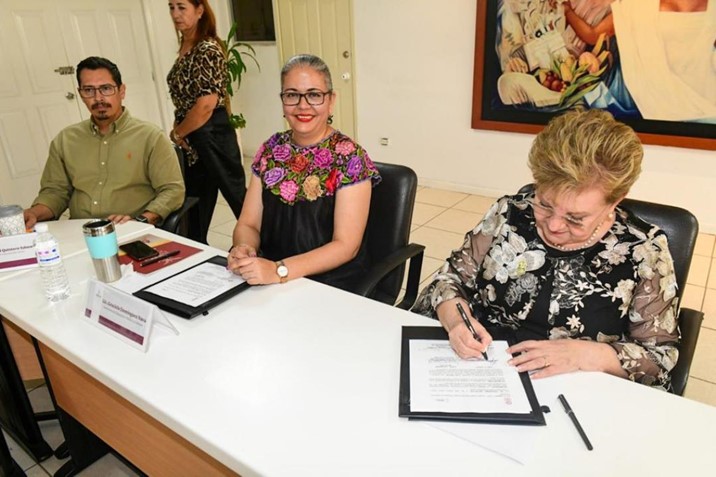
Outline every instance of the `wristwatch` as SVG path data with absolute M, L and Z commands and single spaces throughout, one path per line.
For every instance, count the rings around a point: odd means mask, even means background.
M 287 267 L 283 261 L 283 260 L 276 262 L 276 272 L 279 277 L 280 281 L 282 284 L 286 282 L 288 278 L 288 274 L 289 272 Z
M 143 215 L 139 215 L 134 217 L 134 220 L 143 223 L 149 223 L 149 219 L 145 216 Z

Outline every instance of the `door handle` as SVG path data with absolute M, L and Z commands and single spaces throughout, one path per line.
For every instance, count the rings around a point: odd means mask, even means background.
M 341 77 L 343 80 L 348 81 L 350 78 L 351 77 L 350 73 L 346 72 L 342 74 Z
M 75 73 L 75 68 L 72 66 L 62 66 L 55 69 L 53 71 L 61 75 L 71 75 Z
M 344 52 L 343 50 L 342 56 L 347 59 L 350 55 L 349 51 L 345 50 Z
M 75 94 L 71 92 L 67 92 L 65 96 L 67 100 L 73 100 L 75 98 Z

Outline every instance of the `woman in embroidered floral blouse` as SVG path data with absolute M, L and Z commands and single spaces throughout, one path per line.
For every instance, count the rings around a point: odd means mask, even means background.
M 170 93 L 175 107 L 175 124 L 169 138 L 184 150 L 190 167 L 185 171 L 186 195 L 199 198 L 199 203 L 189 211 L 189 237 L 200 242 L 207 243 L 207 235 L 217 199 L 219 189 L 236 217 L 240 215 L 246 191 L 244 170 L 235 130 L 231 125 L 225 108 L 227 73 L 225 53 L 216 34 L 216 23 L 212 9 L 206 0 L 169 0 L 170 13 L 176 29 L 180 32 L 181 44 L 178 58 L 167 76 Z
M 453 252 L 420 297 L 413 311 L 438 317 L 449 333 L 451 345 L 460 357 L 479 357 L 493 339 L 487 329 L 512 329 L 517 342 L 508 351 L 520 354 L 510 361 L 520 371 L 533 371 L 534 379 L 577 370 L 601 371 L 657 387 L 669 388 L 670 373 L 678 359 L 676 280 L 665 234 L 657 227 L 647 224 L 618 206 L 639 175 L 643 150 L 635 133 L 602 110 L 572 111 L 554 119 L 537 137 L 528 156 L 535 183 L 535 192 L 500 198 L 473 230 L 467 233 L 463 246 Z M 456 302 L 470 308 L 480 341 L 475 340 L 457 313 Z
M 319 58 L 312 55 L 298 55 L 288 60 L 281 73 L 283 113 L 291 129 L 275 134 L 264 143 L 256 154 L 252 167 L 253 176 L 248 189 L 245 206 L 234 230 L 232 249 L 229 256 L 229 268 L 252 284 L 271 284 L 305 276 L 330 285 L 350 290 L 351 286 L 367 269 L 367 256 L 363 239 L 368 216 L 372 186 L 380 181 L 379 173 L 363 148 L 331 126 L 335 95 L 328 66 Z

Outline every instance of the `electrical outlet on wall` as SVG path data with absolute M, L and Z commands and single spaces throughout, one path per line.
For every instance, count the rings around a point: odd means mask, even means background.
M 381 137 L 383 138 L 380 138 L 380 145 L 384 146 L 388 146 L 390 142 L 389 138 L 385 137 Z

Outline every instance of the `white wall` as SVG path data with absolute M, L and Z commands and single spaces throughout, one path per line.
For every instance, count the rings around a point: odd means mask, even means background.
M 260 145 L 274 133 L 287 128 L 282 116 L 282 109 L 279 96 L 280 90 L 280 70 L 278 49 L 275 44 L 257 44 L 253 46 L 256 51 L 256 57 L 260 67 L 260 72 L 250 59 L 247 64 L 248 70 L 242 78 L 242 84 L 238 96 L 231 104 L 234 109 L 243 113 L 248 125 L 240 132 L 242 140 L 243 153 L 245 157 L 253 158 Z
M 355 46 L 359 140 L 375 160 L 407 164 L 414 168 L 424 184 L 471 192 L 494 194 L 511 193 L 531 178 L 525 160 L 533 136 L 528 135 L 475 130 L 470 129 L 476 0 L 452 0 L 448 2 L 437 0 L 354 0 Z M 716 152 L 645 145 L 645 158 L 642 175 L 631 193 L 632 197 L 677 205 L 691 210 L 699 219 L 702 231 L 716 233 L 716 208 L 712 204 L 716 195 Z M 379 146 L 379 137 L 390 137 L 390 146 Z
M 476 5 L 476 0 L 353 0 L 354 14 L 358 140 L 377 161 L 406 164 L 416 170 L 422 184 L 469 192 L 496 195 L 515 192 L 518 187 L 531 180 L 526 159 L 533 135 L 477 130 L 470 129 Z M 716 233 L 716 209 L 711 203 L 716 196 L 716 152 L 655 146 L 645 146 L 645 158 L 642 176 L 632 191 L 631 197 L 676 205 L 689 209 L 698 217 L 703 232 Z M 275 45 L 262 45 L 257 47 L 262 72 L 250 71 L 240 91 L 238 105 L 247 118 L 248 126 L 241 132 L 245 155 L 251 156 L 269 135 L 284 127 L 277 95 L 280 88 L 278 54 Z M 390 146 L 379 146 L 380 137 L 390 137 Z
M 164 127 L 167 131 L 171 130 L 173 123 L 173 106 L 170 98 L 166 81 L 166 77 L 176 58 L 179 47 L 175 30 L 169 14 L 167 2 L 159 2 L 155 0 L 143 0 L 144 14 L 150 26 L 147 30 L 155 69 L 154 73 L 156 85 L 159 97 L 163 100 L 162 105 L 162 112 L 164 119 Z M 128 94 L 131 94 L 131 85 L 128 85 Z

